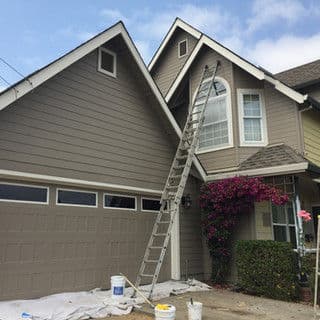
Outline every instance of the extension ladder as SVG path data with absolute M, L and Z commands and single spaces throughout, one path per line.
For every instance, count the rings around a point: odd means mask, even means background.
M 154 225 L 139 271 L 135 284 L 137 289 L 141 283 L 142 279 L 151 279 L 151 289 L 148 296 L 151 300 L 154 287 L 157 281 L 170 238 L 171 232 L 175 217 L 178 212 L 181 200 L 186 184 L 199 138 L 200 131 L 204 120 L 204 113 L 214 82 L 217 69 L 219 65 L 219 61 L 212 67 L 205 66 L 192 108 L 189 111 L 184 129 L 162 194 L 160 202 L 161 206 Z M 134 298 L 137 292 L 134 292 Z

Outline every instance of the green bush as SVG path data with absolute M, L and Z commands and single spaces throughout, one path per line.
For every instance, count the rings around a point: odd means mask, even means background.
M 298 296 L 297 273 L 297 265 L 294 252 L 290 243 L 265 240 L 242 240 L 237 242 L 236 247 L 236 262 L 238 274 L 238 283 L 241 288 L 249 293 L 281 300 L 291 301 L 296 300 Z

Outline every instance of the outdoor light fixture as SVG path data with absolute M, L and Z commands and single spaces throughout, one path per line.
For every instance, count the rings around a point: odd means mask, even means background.
M 192 200 L 190 194 L 188 194 L 184 196 L 181 199 L 181 204 L 184 208 L 188 209 L 190 208 L 192 204 Z

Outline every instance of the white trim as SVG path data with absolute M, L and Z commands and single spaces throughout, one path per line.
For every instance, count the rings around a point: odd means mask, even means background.
M 283 165 L 258 169 L 252 169 L 240 171 L 227 172 L 208 175 L 206 179 L 206 182 L 239 176 L 257 176 L 272 175 L 285 174 L 303 172 L 308 168 L 308 162 L 300 162 L 302 163 Z
M 98 208 L 98 192 L 91 191 L 87 190 L 71 189 L 65 188 L 56 188 L 56 203 L 54 203 L 58 206 L 66 206 L 79 207 L 94 208 Z M 76 204 L 62 203 L 58 203 L 58 195 L 59 191 L 75 192 L 80 193 L 95 194 L 96 196 L 95 200 L 95 205 L 88 205 Z
M 223 78 L 216 75 L 215 79 L 220 82 L 225 86 L 226 90 L 226 94 L 208 99 L 208 103 L 211 99 L 213 99 L 225 96 L 226 98 L 226 109 L 228 125 L 228 142 L 227 144 L 219 145 L 216 147 L 211 147 L 206 149 L 204 148 L 200 150 L 198 149 L 199 147 L 197 146 L 196 154 L 200 154 L 205 153 L 226 149 L 234 147 L 233 132 L 233 123 L 232 110 L 231 95 L 231 91 L 229 83 Z M 197 90 L 195 90 L 193 101 L 193 103 L 196 97 Z
M 32 188 L 32 187 L 40 189 L 47 189 L 46 200 L 45 202 L 39 201 L 18 200 L 8 199 L 1 199 L 0 197 L 0 202 L 18 203 L 33 204 L 48 205 L 49 203 L 49 187 L 31 184 L 11 183 L 13 182 L 0 181 L 0 185 L 4 184 L 7 185 L 14 185 L 23 187 L 27 187 Z
M 183 21 L 181 19 L 177 18 L 169 30 L 167 34 L 163 40 L 160 46 L 153 57 L 148 66 L 148 69 L 151 71 L 158 59 L 162 53 L 168 42 L 171 38 L 176 29 L 179 27 L 197 39 L 199 39 L 201 35 L 201 32 L 200 32 L 189 25 Z
M 180 254 L 180 220 L 179 209 L 180 211 L 179 205 L 177 211 L 178 212 L 176 212 L 172 226 L 171 233 L 171 239 L 170 243 L 171 251 L 171 278 L 174 280 L 180 280 L 181 278 Z M 172 202 L 171 207 L 175 205 L 173 201 Z
M 104 209 L 113 210 L 113 209 L 125 211 L 137 211 L 137 205 L 138 199 L 137 201 L 137 196 L 135 196 L 124 194 L 119 194 L 106 192 L 104 193 L 103 194 L 103 207 Z M 105 196 L 108 195 L 120 197 L 132 198 L 135 199 L 135 208 L 131 208 L 117 207 L 109 207 L 105 206 Z
M 268 145 L 268 138 L 267 127 L 266 112 L 264 95 L 264 91 L 261 89 L 237 89 L 237 99 L 239 116 L 238 118 L 239 128 L 240 146 L 253 147 L 259 147 Z M 261 133 L 262 141 L 245 141 L 244 132 L 244 125 L 243 121 L 244 117 L 243 104 L 243 94 L 257 94 L 259 97 L 260 106 L 261 114 Z
M 160 197 L 158 198 L 142 197 L 141 197 L 140 201 L 141 211 L 144 212 L 159 213 L 160 210 L 147 210 L 143 209 L 143 200 L 152 200 L 159 201 L 160 203 L 161 199 Z
M 279 91 L 292 99 L 300 104 L 307 100 L 308 95 L 303 95 L 279 81 L 275 79 L 268 75 L 263 71 L 237 55 L 228 49 L 216 42 L 211 39 L 206 35 L 202 35 L 192 53 L 187 60 L 180 72 L 171 86 L 165 97 L 167 102 L 170 100 L 184 76 L 185 76 L 195 58 L 203 45 L 206 45 L 235 64 L 249 73 L 255 77 L 260 80 L 265 80 L 273 85 L 274 85 L 275 89 Z
M 186 37 L 185 39 L 180 41 L 179 43 L 178 41 L 178 57 L 179 59 L 186 56 L 186 54 L 187 56 L 189 51 L 188 48 L 188 40 Z M 180 44 L 184 42 L 186 42 L 186 53 L 182 55 L 180 55 Z
M 99 47 L 98 50 L 98 66 L 97 70 L 102 73 L 107 74 L 105 75 L 111 76 L 115 78 L 117 77 L 117 57 L 116 53 L 107 49 L 103 47 Z M 102 56 L 102 52 L 104 52 L 112 56 L 113 58 L 113 72 L 108 71 L 102 68 L 101 64 Z
M 162 190 L 151 189 L 121 185 L 115 184 L 84 180 L 68 178 L 39 174 L 15 171 L 0 169 L 0 178 L 4 178 L 11 179 L 43 182 L 47 183 L 62 184 L 79 187 L 88 186 L 97 189 L 110 189 L 116 191 L 120 191 L 142 193 L 147 194 L 158 195 L 162 196 Z

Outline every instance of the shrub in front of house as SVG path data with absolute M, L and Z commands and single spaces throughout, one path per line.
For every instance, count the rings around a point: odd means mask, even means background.
M 284 242 L 279 242 L 268 240 L 239 240 L 236 245 L 236 261 L 238 276 L 238 284 L 240 288 L 249 293 L 280 300 L 292 301 L 297 300 L 298 296 L 297 273 L 297 266 L 295 254 L 290 243 Z

